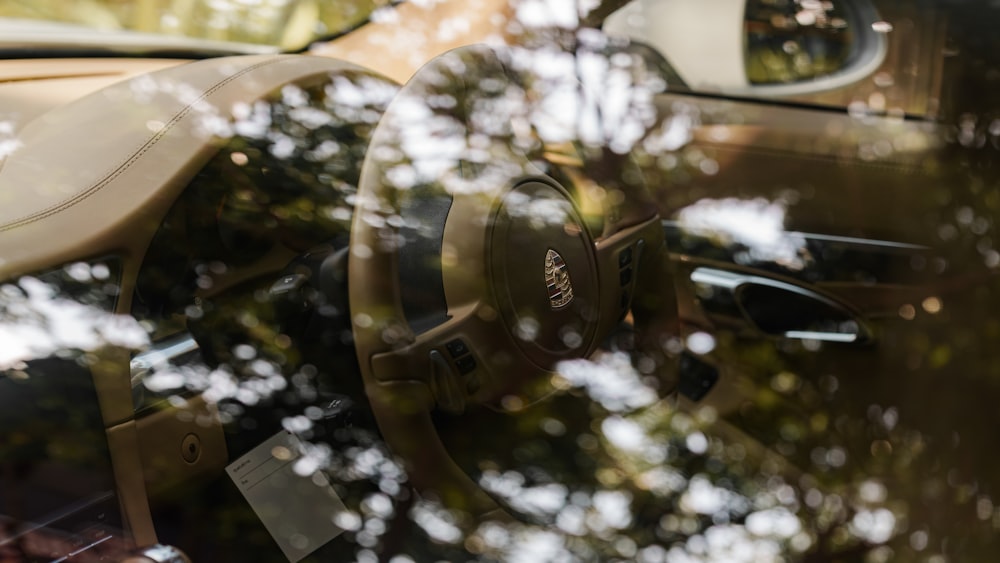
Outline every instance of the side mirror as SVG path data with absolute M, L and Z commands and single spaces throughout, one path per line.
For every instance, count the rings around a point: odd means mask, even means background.
M 649 45 L 665 57 L 692 91 L 751 97 L 783 97 L 807 95 L 843 87 L 868 77 L 881 66 L 887 51 L 886 35 L 872 28 L 880 18 L 869 0 L 850 0 L 772 3 L 758 0 L 633 0 L 604 20 L 603 30 L 609 35 L 623 37 Z

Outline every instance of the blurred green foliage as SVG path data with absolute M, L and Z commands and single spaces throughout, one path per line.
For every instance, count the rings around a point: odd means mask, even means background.
M 0 0 L 0 17 L 33 19 L 78 24 L 96 29 L 111 30 L 119 29 L 184 36 L 202 39 L 271 45 L 287 49 L 299 48 L 318 38 L 336 35 L 352 28 L 366 19 L 382 2 L 377 0 L 60 0 Z

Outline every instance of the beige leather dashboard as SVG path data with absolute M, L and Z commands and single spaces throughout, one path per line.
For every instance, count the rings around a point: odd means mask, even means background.
M 31 121 L 46 112 L 119 81 L 142 74 L 177 65 L 188 61 L 161 59 L 143 59 L 106 58 L 102 59 L 72 59 L 12 60 L 0 61 L 0 120 L 10 128 L 10 134 L 15 135 Z
M 106 254 L 141 256 L 145 239 L 186 181 L 217 148 L 209 122 L 226 117 L 234 103 L 251 101 L 288 82 L 346 67 L 346 63 L 316 56 L 253 56 L 208 60 L 164 69 L 160 72 L 117 83 L 42 114 L 18 132 L 15 148 L 0 165 L 0 250 L 0 278 L 49 267 L 71 259 Z M 54 233 L 72 234 L 69 240 Z

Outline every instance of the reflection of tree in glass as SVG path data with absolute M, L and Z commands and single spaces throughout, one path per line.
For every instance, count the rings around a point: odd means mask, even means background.
M 746 7 L 744 22 L 745 44 L 745 62 L 747 77 L 752 84 L 786 83 L 814 79 L 840 70 L 853 52 L 854 31 L 850 28 L 842 3 L 814 0 L 748 0 Z
M 183 36 L 202 39 L 277 46 L 287 49 L 301 48 L 317 38 L 342 34 L 367 19 L 373 11 L 385 3 L 371 0 L 146 0 L 0 0 L 0 17 L 19 18 L 71 23 L 104 30 L 121 29 Z
M 405 554 L 411 559 L 630 560 L 647 561 L 888 560 L 963 554 L 982 561 L 995 554 L 997 468 L 993 448 L 997 391 L 995 242 L 996 174 L 995 100 L 988 98 L 989 61 L 969 69 L 984 81 L 973 102 L 983 113 L 956 118 L 950 154 L 925 165 L 959 170 L 939 188 L 913 194 L 923 213 L 901 218 L 944 242 L 942 250 L 905 267 L 949 276 L 950 292 L 916 301 L 895 320 L 908 326 L 858 360 L 839 358 L 834 345 L 743 342 L 723 330 L 716 336 L 723 363 L 750 367 L 738 383 L 749 395 L 736 411 L 721 415 L 706 407 L 682 411 L 665 401 L 624 355 L 614 354 L 562 368 L 562 394 L 511 415 L 484 409 L 459 417 L 441 414 L 437 421 L 456 461 L 523 521 L 488 522 L 467 533 L 468 519 L 428 497 L 416 501 L 366 413 L 350 362 L 349 328 L 285 317 L 287 304 L 268 295 L 274 276 L 239 286 L 226 297 L 207 294 L 226 282 L 223 274 L 276 247 L 294 256 L 347 231 L 359 163 L 380 108 L 327 103 L 337 92 L 386 101 L 382 87 L 367 90 L 349 81 L 332 89 L 288 87 L 269 102 L 237 108 L 227 144 L 166 220 L 176 246 L 154 243 L 136 301 L 138 313 L 163 323 L 172 315 L 186 316 L 213 359 L 212 369 L 188 373 L 187 387 L 208 390 L 234 435 L 281 424 L 307 438 L 305 468 L 323 467 L 350 509 L 333 517 L 346 532 L 329 557 L 367 561 L 382 555 Z M 711 152 L 686 146 L 700 122 L 743 123 L 737 110 L 707 116 L 684 101 L 673 104 L 670 115 L 657 117 L 650 98 L 658 91 L 657 76 L 643 75 L 628 50 L 608 44 L 595 30 L 577 27 L 576 6 L 567 14 L 544 2 L 526 2 L 508 63 L 511 82 L 499 85 L 476 60 L 459 61 L 413 109 L 412 123 L 399 133 L 400 151 L 385 156 L 391 178 L 414 199 L 435 193 L 494 189 L 493 182 L 521 173 L 526 162 L 559 175 L 574 165 L 604 189 L 641 181 L 632 167 L 641 163 L 662 190 L 662 200 L 712 198 L 697 186 L 702 176 L 720 172 Z M 760 1 L 748 8 L 748 19 L 771 29 L 748 68 L 754 81 L 804 80 L 836 69 L 848 54 L 849 35 L 825 3 Z M 183 498 L 183 510 L 206 529 L 190 532 L 196 545 L 236 544 L 250 551 L 269 541 L 248 510 L 221 508 L 226 493 L 215 488 Z M 317 309 L 320 322 L 342 314 L 326 293 L 310 288 L 294 296 Z M 309 260 L 297 260 L 288 272 L 308 272 Z M 781 194 L 761 206 L 786 205 Z M 459 161 L 465 174 L 446 174 Z M 775 194 L 798 190 L 769 185 Z M 711 256 L 730 259 L 724 248 Z
M 135 349 L 147 343 L 146 332 L 129 317 L 111 314 L 119 295 L 120 264 L 114 259 L 76 263 L 0 285 L 0 557 L 14 561 L 31 561 L 72 552 L 109 533 L 119 535 L 100 548 L 109 558 L 126 547 L 118 517 L 110 457 L 97 388 L 107 377 L 121 376 L 122 348 Z

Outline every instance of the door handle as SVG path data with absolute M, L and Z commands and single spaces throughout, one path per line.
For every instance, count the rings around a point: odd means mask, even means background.
M 858 315 L 847 305 L 833 298 L 803 286 L 763 276 L 730 271 L 714 268 L 698 267 L 690 275 L 691 281 L 711 289 L 709 300 L 714 299 L 727 303 L 730 311 L 738 311 L 747 323 L 763 334 L 790 339 L 803 339 L 847 343 L 862 343 L 871 340 L 871 334 Z

